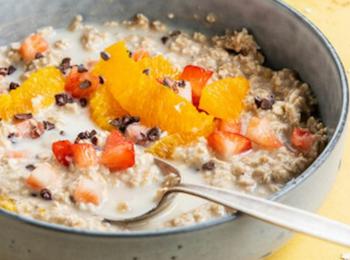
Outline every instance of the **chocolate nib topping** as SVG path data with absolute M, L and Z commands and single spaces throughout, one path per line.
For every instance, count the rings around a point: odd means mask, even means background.
M 18 114 L 14 115 L 14 119 L 17 120 L 21 120 L 19 121 L 30 119 L 34 116 L 30 113 L 21 113 L 23 114 Z
M 121 132 L 125 132 L 127 126 L 133 123 L 138 122 L 140 121 L 139 117 L 131 116 L 122 116 L 124 117 L 113 119 L 115 120 L 110 121 L 110 124 L 115 127 L 119 129 Z

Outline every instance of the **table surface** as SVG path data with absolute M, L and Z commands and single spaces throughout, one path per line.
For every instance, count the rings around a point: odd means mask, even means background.
M 286 2 L 297 9 L 314 22 L 325 34 L 336 48 L 344 64 L 349 80 L 350 78 L 350 0 L 286 0 Z M 297 233 L 290 241 L 279 250 L 265 260 L 340 260 L 343 254 L 350 254 L 350 248 L 346 248 L 305 236 Z M 331 191 L 323 205 L 319 211 L 321 215 L 350 224 L 350 161 L 349 157 L 350 151 L 350 128 L 348 128 L 343 163 L 336 180 Z

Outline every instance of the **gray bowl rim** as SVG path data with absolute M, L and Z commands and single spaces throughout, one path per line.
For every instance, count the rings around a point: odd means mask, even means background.
M 335 49 L 327 38 L 316 25 L 315 25 L 306 17 L 301 13 L 281 0 L 269 0 L 273 4 L 285 10 L 298 19 L 310 30 L 314 33 L 317 38 L 321 41 L 326 48 L 337 68 L 338 75 L 340 79 L 341 83 L 343 101 L 340 119 L 333 135 L 326 147 L 311 165 L 301 174 L 296 178 L 287 183 L 281 190 L 273 194 L 269 199 L 273 200 L 277 200 L 303 182 L 315 172 L 327 159 L 337 144 L 345 129 L 349 106 L 349 93 L 347 77 L 342 63 Z M 136 238 L 162 236 L 166 235 L 166 236 L 203 230 L 209 228 L 235 220 L 245 214 L 244 213 L 240 213 L 233 215 L 229 215 L 197 224 L 183 227 L 168 228 L 159 230 L 120 232 L 108 232 L 87 230 L 83 230 L 33 219 L 10 212 L 0 208 L 0 215 L 11 218 L 17 221 L 43 229 L 76 235 L 94 237 L 117 238 Z

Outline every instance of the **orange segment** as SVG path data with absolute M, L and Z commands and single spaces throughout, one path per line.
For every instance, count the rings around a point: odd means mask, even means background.
M 108 61 L 100 60 L 93 71 L 98 75 L 102 75 L 108 84 L 109 91 L 118 102 L 122 108 L 129 112 L 129 114 L 141 117 L 141 122 L 147 126 L 157 126 L 171 133 L 182 133 L 184 132 L 193 133 L 212 126 L 213 122 L 213 117 L 200 112 L 189 102 L 175 93 L 170 89 L 160 84 L 155 80 L 144 74 L 136 62 L 129 57 L 124 42 L 118 42 L 105 50 L 111 57 Z
M 150 56 L 148 52 L 148 51 L 142 49 L 138 49 L 140 50 L 135 51 L 132 56 L 132 58 L 136 61 L 138 61 L 144 58 L 144 57 L 148 57 Z
M 218 118 L 225 119 L 223 120 L 235 119 L 239 116 L 244 107 L 243 101 L 248 92 L 249 88 L 249 84 L 248 80 L 242 77 L 235 78 L 226 78 L 215 82 L 207 86 L 203 89 L 202 94 L 200 101 L 199 108 Z
M 54 103 L 54 97 L 55 95 L 64 91 L 64 87 L 65 81 L 63 76 L 59 70 L 53 67 L 47 67 L 41 69 L 36 72 L 32 73 L 28 79 L 22 83 L 20 87 L 6 94 L 0 95 L 0 118 L 7 120 L 11 119 L 15 114 L 32 112 L 33 113 L 42 108 L 47 107 Z M 33 104 L 33 99 L 38 97 L 38 104 Z
M 119 104 L 113 97 L 107 88 L 105 84 L 99 87 L 90 100 L 90 113 L 93 120 L 97 125 L 103 129 L 107 130 L 111 130 L 114 128 L 108 123 L 112 120 L 127 114 L 127 113 Z
M 146 149 L 146 151 L 151 153 L 162 158 L 165 158 L 170 159 L 176 147 L 188 145 L 195 141 L 197 139 L 198 135 L 192 134 L 187 134 L 183 133 L 185 134 L 174 134 L 166 136 L 162 138 Z
M 138 63 L 141 69 L 141 71 L 143 71 L 147 69 L 149 70 L 149 76 L 156 80 L 159 79 L 163 79 L 165 76 L 170 77 L 174 79 L 178 77 L 178 72 L 169 61 L 162 56 L 160 55 L 156 55 L 158 56 L 150 57 L 145 57 L 141 59 Z
M 12 118 L 11 106 L 12 104 L 11 100 L 12 100 L 11 96 L 8 94 L 4 94 L 0 95 L 0 118 L 3 119 L 7 119 Z

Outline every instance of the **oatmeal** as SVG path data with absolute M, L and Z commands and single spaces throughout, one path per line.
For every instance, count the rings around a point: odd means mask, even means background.
M 0 208 L 36 219 L 81 229 L 112 231 L 120 230 L 159 229 L 193 224 L 234 213 L 234 210 L 187 195 L 179 194 L 171 206 L 145 223 L 130 225 L 115 225 L 105 220 L 110 216 L 124 218 L 136 216 L 155 206 L 165 189 L 168 180 L 154 162 L 155 155 L 169 161 L 179 169 L 184 182 L 208 185 L 266 196 L 281 189 L 287 182 L 296 177 L 308 167 L 323 149 L 327 141 L 327 130 L 315 114 L 317 103 L 308 85 L 300 80 L 296 72 L 286 69 L 276 71 L 264 66 L 264 57 L 253 37 L 247 30 L 233 31 L 210 38 L 200 32 L 192 33 L 171 29 L 160 21 L 153 21 L 141 14 L 129 21 L 108 21 L 102 25 L 87 24 L 79 14 L 66 29 L 42 28 L 21 42 L 0 48 L 0 176 Z M 205 20 L 212 24 L 218 18 L 209 13 Z

